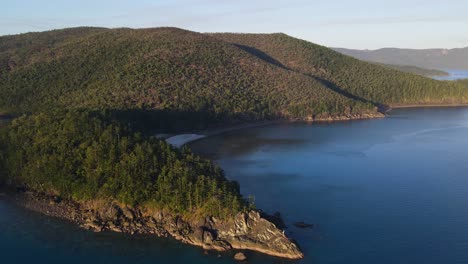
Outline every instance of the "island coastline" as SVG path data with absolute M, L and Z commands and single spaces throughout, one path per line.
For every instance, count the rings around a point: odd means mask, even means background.
M 217 238 L 215 234 L 233 232 L 213 228 L 212 220 L 200 219 L 190 223 L 168 213 L 159 212 L 157 217 L 145 214 L 144 210 L 137 208 L 128 208 L 118 205 L 113 202 L 106 202 L 109 206 L 115 209 L 127 222 L 110 223 L 102 220 L 102 211 L 90 209 L 83 205 L 72 201 L 63 201 L 53 196 L 27 191 L 15 192 L 9 192 L 7 196 L 14 197 L 13 201 L 18 205 L 45 215 L 65 219 L 82 227 L 96 232 L 109 231 L 133 234 L 152 234 L 162 237 L 172 236 L 177 240 L 209 250 L 225 251 L 230 249 L 251 250 L 278 257 L 293 259 L 302 259 L 303 255 L 298 245 L 284 235 L 283 231 L 272 223 L 264 218 L 256 211 L 247 212 L 235 217 L 244 220 L 252 218 L 256 221 L 266 221 L 270 228 L 274 229 L 274 233 L 283 239 L 283 243 L 287 244 L 292 253 L 287 253 L 276 251 L 265 246 L 259 246 L 249 243 L 244 243 L 236 239 L 229 240 Z M 321 118 L 293 119 L 283 119 L 264 121 L 210 129 L 194 132 L 201 137 L 194 137 L 187 141 L 183 145 L 208 137 L 237 130 L 287 122 L 304 122 L 319 123 L 383 118 L 387 115 L 377 112 L 377 113 L 348 116 L 341 116 Z M 440 104 L 432 105 L 401 105 L 388 107 L 387 113 L 393 109 L 424 107 L 466 107 L 468 104 L 445 105 Z M 166 219 L 162 222 L 164 214 Z M 204 234 L 208 231 L 211 235 Z M 186 232 L 188 227 L 190 233 Z
M 56 196 L 20 189 L 15 190 L 10 189 L 1 191 L 10 202 L 22 207 L 48 216 L 66 220 L 83 228 L 95 232 L 115 232 L 131 234 L 148 234 L 160 237 L 171 237 L 184 243 L 201 247 L 205 250 L 223 251 L 234 250 L 247 250 L 254 251 L 277 257 L 289 259 L 302 259 L 304 256 L 298 245 L 287 237 L 282 229 L 268 219 L 273 219 L 259 210 L 252 210 L 238 213 L 233 219 L 220 219 L 208 216 L 198 219 L 187 219 L 163 210 L 150 210 L 140 207 L 129 207 L 114 201 L 90 201 L 82 203 L 68 200 L 63 200 Z

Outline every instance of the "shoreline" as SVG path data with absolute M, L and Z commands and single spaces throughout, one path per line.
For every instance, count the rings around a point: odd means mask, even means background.
M 413 108 L 439 108 L 462 107 L 468 107 L 468 103 L 461 103 L 459 104 L 418 104 L 398 105 L 390 105 L 386 111 L 387 112 L 392 110 L 393 109 Z
M 13 199 L 19 205 L 46 215 L 66 219 L 84 228 L 98 232 L 107 231 L 130 233 L 154 234 L 161 237 L 171 236 L 184 243 L 202 247 L 207 250 L 214 250 L 223 251 L 235 249 L 242 250 L 251 250 L 282 258 L 297 259 L 303 258 L 302 252 L 294 242 L 285 236 L 280 229 L 254 211 L 240 213 L 233 218 L 231 222 L 214 220 L 210 217 L 193 221 L 186 221 L 175 215 L 160 211 L 156 214 L 148 214 L 144 208 L 138 208 L 116 207 L 114 202 L 108 200 L 106 208 L 114 208 L 118 214 L 117 219 L 114 212 L 113 218 L 107 218 L 102 214 L 107 214 L 102 207 L 90 212 L 86 204 L 80 204 L 70 201 L 60 201 L 53 197 L 38 196 L 38 194 L 30 194 L 29 198 L 18 201 L 17 196 Z M 276 124 L 300 122 L 318 123 L 385 118 L 385 114 L 378 112 L 361 115 L 298 119 L 280 119 L 254 122 L 202 130 L 194 133 L 203 133 L 204 137 L 192 138 L 182 145 L 189 144 L 203 138 L 237 130 Z M 259 242 L 257 234 L 252 234 L 253 230 L 241 230 L 245 233 L 238 233 L 237 226 L 248 223 L 261 223 L 262 230 L 266 230 L 281 242 L 281 245 L 271 245 L 268 240 Z M 385 113 L 394 109 L 404 108 L 445 107 L 468 107 L 468 104 L 436 104 L 426 105 L 417 104 L 413 105 L 390 105 Z M 280 248 L 286 244 L 287 252 L 282 252 Z M 187 234 L 187 228 L 192 231 Z M 244 240 L 247 236 L 250 240 Z M 255 239 L 251 240 L 252 235 Z
M 85 229 L 97 232 L 115 232 L 132 234 L 148 234 L 160 237 L 171 237 L 183 243 L 201 247 L 205 250 L 223 251 L 242 250 L 254 251 L 277 257 L 289 259 L 302 259 L 304 255 L 296 243 L 285 235 L 275 222 L 270 221 L 268 215 L 256 210 L 240 212 L 231 218 L 225 220 L 209 216 L 193 219 L 185 219 L 180 216 L 166 211 L 141 207 L 130 207 L 111 200 L 99 200 L 80 202 L 62 199 L 58 197 L 24 190 L 11 190 L 7 189 L 5 193 L 8 200 L 17 205 L 50 217 L 54 217 L 66 220 Z
M 188 140 L 181 145 L 180 146 L 186 145 L 205 138 L 226 133 L 242 129 L 254 128 L 259 127 L 277 124 L 290 123 L 302 122 L 313 123 L 320 123 L 341 122 L 357 120 L 366 120 L 371 119 L 384 118 L 385 114 L 378 112 L 375 113 L 365 114 L 350 116 L 340 116 L 321 118 L 312 118 L 290 119 L 280 119 L 274 120 L 260 121 L 229 126 L 223 126 L 201 130 L 189 132 L 185 134 L 175 134 L 165 139 L 167 141 L 169 139 L 179 135 L 195 135 L 200 136 L 189 140 Z
M 224 126 L 189 132 L 182 134 L 174 134 L 164 140 L 181 135 L 196 135 L 197 137 L 186 141 L 182 144 L 175 147 L 181 147 L 206 138 L 209 137 L 242 129 L 252 128 L 276 124 L 286 123 L 305 122 L 316 123 L 314 122 L 322 123 L 360 120 L 365 120 L 381 118 L 385 118 L 387 113 L 392 111 L 393 109 L 416 108 L 431 108 L 468 107 L 468 103 L 464 104 L 462 103 L 458 104 L 419 104 L 397 105 L 389 105 L 384 108 L 383 113 L 379 112 L 368 114 L 364 114 L 352 116 L 341 116 L 322 118 L 313 118 L 291 119 L 282 119 L 263 121 L 254 122 L 222 127 Z

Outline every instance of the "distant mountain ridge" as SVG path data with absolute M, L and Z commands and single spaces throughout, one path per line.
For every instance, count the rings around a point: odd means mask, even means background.
M 409 49 L 389 48 L 385 48 L 374 50 L 363 50 L 340 48 L 331 48 L 334 50 L 346 55 L 354 57 L 362 60 L 387 64 L 402 65 L 408 65 L 431 69 L 436 69 L 445 70 L 449 69 L 468 70 L 468 47 L 463 48 L 447 49 Z

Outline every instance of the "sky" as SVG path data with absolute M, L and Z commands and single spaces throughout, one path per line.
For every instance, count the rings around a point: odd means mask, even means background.
M 374 49 L 387 47 L 410 48 L 455 48 L 468 46 L 468 0 L 353 0 L 349 1 L 327 0 L 230 0 L 76 0 L 0 0 L 0 35 L 6 35 L 71 27 L 84 26 L 145 28 L 150 27 L 172 26 L 200 32 L 233 32 L 266 33 L 281 32 L 325 46 L 361 49 Z

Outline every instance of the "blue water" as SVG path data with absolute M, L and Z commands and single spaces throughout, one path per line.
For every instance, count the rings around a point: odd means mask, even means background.
M 443 70 L 449 73 L 449 76 L 434 76 L 433 78 L 437 80 L 450 80 L 467 79 L 468 77 L 468 70 Z
M 286 232 L 298 241 L 305 253 L 305 260 L 292 262 L 248 252 L 249 263 L 370 263 L 445 263 L 468 263 L 468 108 L 438 108 L 434 109 L 401 109 L 392 111 L 389 118 L 359 121 L 315 124 L 299 123 L 279 124 L 241 130 L 204 139 L 192 144 L 194 150 L 214 159 L 225 170 L 228 177 L 240 181 L 242 194 L 255 196 L 257 206 L 269 212 L 280 211 L 289 227 Z M 0 198 L 0 252 L 5 263 L 65 263 L 185 263 L 234 263 L 231 253 L 224 254 L 210 253 L 207 257 L 200 248 L 183 245 L 173 240 L 108 233 L 94 233 L 82 230 L 63 221 L 49 218 L 15 207 Z M 313 229 L 298 229 L 291 224 L 296 221 L 304 221 L 318 225 Z

